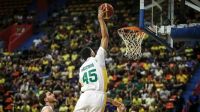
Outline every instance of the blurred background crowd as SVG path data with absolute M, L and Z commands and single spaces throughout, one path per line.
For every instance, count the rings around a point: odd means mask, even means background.
M 56 108 L 56 112 L 72 112 L 80 94 L 80 88 L 78 84 L 78 73 L 81 63 L 79 55 L 79 51 L 86 46 L 90 46 L 96 51 L 100 45 L 100 38 L 101 38 L 97 16 L 97 6 L 101 3 L 97 0 L 83 1 L 76 1 L 72 1 L 66 5 L 55 10 L 53 12 L 48 20 L 40 24 L 35 25 L 35 33 L 40 32 L 44 32 L 41 38 L 35 39 L 30 49 L 22 51 L 17 51 L 12 53 L 2 50 L 0 58 L 0 112 L 39 112 L 41 108 L 38 97 L 44 90 L 48 90 L 54 92 L 58 101 Z M 184 91 L 187 83 L 192 76 L 199 65 L 200 57 L 200 42 L 195 42 L 189 46 L 183 46 L 183 43 L 179 42 L 175 43 L 175 47 L 180 48 L 179 52 L 174 51 L 170 52 L 166 49 L 166 47 L 149 38 L 145 39 L 142 45 L 142 58 L 139 60 L 129 60 L 124 56 L 125 46 L 117 33 L 117 29 L 125 26 L 138 25 L 138 10 L 131 10 L 133 6 L 139 7 L 137 3 L 130 1 L 124 2 L 120 0 L 113 4 L 115 10 L 115 14 L 111 20 L 107 21 L 108 28 L 110 37 L 108 53 L 106 60 L 107 69 L 109 78 L 108 91 L 108 96 L 119 102 L 123 102 L 127 108 L 127 112 L 181 112 L 184 104 L 189 102 L 191 105 L 195 104 L 199 101 L 198 94 L 193 94 L 193 99 L 187 102 L 183 99 L 182 94 Z M 194 16 L 184 16 L 189 17 L 186 22 L 198 20 L 199 18 L 198 13 Z M 116 111 L 116 108 L 107 103 L 106 112 L 112 112 Z M 34 12 L 29 16 L 25 16 L 32 18 L 30 23 L 34 23 Z M 180 21 L 177 16 L 176 20 L 178 24 Z M 28 21 L 14 21 L 19 23 Z

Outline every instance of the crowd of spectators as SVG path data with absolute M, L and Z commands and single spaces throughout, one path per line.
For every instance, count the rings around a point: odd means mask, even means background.
M 56 108 L 56 111 L 63 112 L 72 112 L 80 94 L 80 88 L 78 84 L 78 74 L 81 63 L 79 56 L 79 52 L 84 46 L 89 46 L 97 50 L 100 44 L 100 40 L 101 36 L 99 31 L 99 27 L 97 19 L 97 12 L 81 13 L 70 12 L 66 7 L 58 12 L 43 25 L 42 28 L 45 33 L 41 38 L 34 40 L 32 47 L 28 50 L 11 53 L 7 52 L 2 52 L 0 58 L 0 112 L 39 112 L 41 108 L 38 98 L 39 95 L 46 89 L 54 92 L 58 101 Z M 133 18 L 127 18 L 127 13 L 121 12 L 125 14 L 119 16 L 115 15 L 110 21 L 107 21 L 110 37 L 108 53 L 106 60 L 107 69 L 109 78 L 108 92 L 107 95 L 117 101 L 123 102 L 127 108 L 127 112 L 170 112 L 175 110 L 178 112 L 182 109 L 182 105 L 184 101 L 181 95 L 183 93 L 186 84 L 191 77 L 200 60 L 200 43 L 198 42 L 194 44 L 196 46 L 187 46 L 179 52 L 169 52 L 165 46 L 161 45 L 150 38 L 145 39 L 142 46 L 143 52 L 141 60 L 128 60 L 124 55 L 125 47 L 121 39 L 116 32 L 118 28 L 129 25 L 137 23 Z M 112 112 L 116 109 L 111 105 L 107 104 L 106 112 Z M 181 44 L 176 43 L 176 47 Z
M 33 22 L 34 14 L 33 12 L 31 13 L 30 14 L 27 7 L 31 4 L 32 0 L 14 0 L 16 1 L 8 0 L 1 0 L 0 3 L 0 17 L 1 15 L 0 22 L 0 30 L 2 30 L 10 25 L 14 24 L 15 23 L 31 23 Z

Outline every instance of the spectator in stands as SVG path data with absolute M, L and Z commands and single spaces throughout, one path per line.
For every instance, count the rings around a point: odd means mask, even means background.
M 54 108 L 60 111 L 73 111 L 76 102 L 80 94 L 77 84 L 78 80 L 78 68 L 80 67 L 79 50 L 85 45 L 82 43 L 87 43 L 97 49 L 98 42 L 96 38 L 99 38 L 98 29 L 98 21 L 93 19 L 95 14 L 92 12 L 87 11 L 87 15 L 85 15 L 84 11 L 80 12 L 72 11 L 76 9 L 65 8 L 64 10 L 68 9 L 67 13 L 61 14 L 53 19 L 48 20 L 46 25 L 44 25 L 43 30 L 47 34 L 35 42 L 34 40 L 34 45 L 29 50 L 17 53 L 12 53 L 2 52 L 0 59 L 0 68 L 1 72 L 0 77 L 0 96 L 4 96 L 0 102 L 4 111 L 10 111 L 14 107 L 16 111 L 31 111 L 29 110 L 37 111 L 41 110 L 38 100 L 39 100 L 39 96 L 47 87 L 58 94 L 58 107 Z M 136 24 L 132 17 L 129 20 L 127 14 L 130 15 L 135 12 L 122 10 L 126 8 L 126 3 L 121 1 L 116 1 L 119 6 L 122 13 L 119 17 L 116 11 L 115 22 L 108 22 L 111 28 L 110 31 L 111 39 L 110 43 L 112 47 L 107 59 L 109 80 L 109 96 L 117 101 L 123 102 L 129 112 L 137 111 L 165 111 L 167 106 L 168 110 L 173 108 L 177 102 L 171 100 L 174 95 L 177 95 L 177 101 L 181 95 L 178 90 L 183 89 L 190 77 L 192 77 L 192 73 L 200 60 L 199 51 L 200 46 L 198 42 L 193 50 L 193 48 L 183 48 L 184 55 L 177 53 L 169 53 L 164 47 L 148 38 L 143 46 L 144 49 L 143 56 L 140 60 L 135 61 L 126 59 L 123 55 L 125 48 L 117 38 L 119 38 L 116 31 L 121 27 L 118 23 L 125 25 L 130 22 Z M 81 17 L 87 17 L 86 21 L 82 22 Z M 190 98 L 192 104 L 196 98 Z M 3 22 L 3 26 L 7 24 L 7 20 Z M 180 20 L 175 20 L 175 23 L 180 22 Z M 191 19 L 187 21 L 193 21 L 193 17 Z M 117 108 L 112 108 L 113 112 Z M 62 20 L 66 18 L 66 22 Z M 21 103 L 26 100 L 26 103 Z M 92 42 L 96 44 L 91 44 Z M 26 91 L 31 91 L 30 93 Z
M 198 112 L 199 100 L 199 95 L 197 94 L 194 93 L 196 92 L 193 92 L 189 99 L 189 103 L 190 107 L 189 108 L 189 112 Z

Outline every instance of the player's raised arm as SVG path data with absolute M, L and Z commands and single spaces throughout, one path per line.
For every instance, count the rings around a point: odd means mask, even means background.
M 105 49 L 107 49 L 108 45 L 109 37 L 107 27 L 106 25 L 103 17 L 105 13 L 101 8 L 99 8 L 98 13 L 98 20 L 100 25 L 101 35 L 102 35 L 101 42 L 101 47 Z

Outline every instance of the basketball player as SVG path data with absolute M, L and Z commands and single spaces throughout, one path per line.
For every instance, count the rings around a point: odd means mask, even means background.
M 106 94 L 107 88 L 107 73 L 105 63 L 106 50 L 108 46 L 109 35 L 108 34 L 107 27 L 104 21 L 103 17 L 105 12 L 102 11 L 104 10 L 99 9 L 98 14 L 98 19 L 100 26 L 102 38 L 101 39 L 101 44 L 98 50 L 96 56 L 92 49 L 88 47 L 83 48 L 81 51 L 81 57 L 84 61 L 84 62 L 80 68 L 79 71 L 79 81 L 82 87 L 81 88 L 82 93 L 75 107 L 75 108 L 74 112 L 104 112 L 105 105 L 107 96 Z
M 56 99 L 54 94 L 48 91 L 44 91 L 40 96 L 39 99 L 40 97 L 40 102 L 42 105 L 46 105 L 42 108 L 41 112 L 54 112 L 53 109 L 54 111 L 54 107 L 57 101 L 57 99 Z

